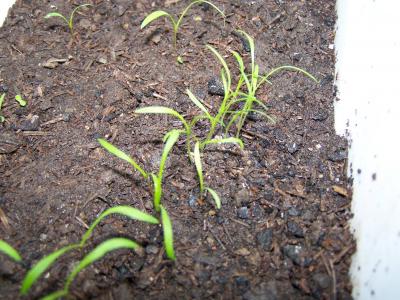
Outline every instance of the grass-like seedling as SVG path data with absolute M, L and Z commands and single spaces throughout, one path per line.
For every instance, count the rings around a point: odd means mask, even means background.
M 5 98 L 5 95 L 7 94 L 3 93 L 0 97 L 0 113 L 1 113 L 2 106 Z M 4 122 L 5 120 L 4 116 L 3 116 L 0 114 L 0 123 Z
M 175 257 L 173 249 L 172 230 L 172 226 L 170 223 L 168 215 L 165 209 L 161 204 L 163 175 L 165 168 L 166 161 L 171 150 L 182 132 L 181 130 L 171 130 L 165 135 L 163 140 L 165 144 L 163 150 L 160 162 L 158 174 L 145 172 L 132 158 L 108 142 L 102 139 L 98 140 L 103 147 L 111 153 L 120 158 L 130 163 L 135 169 L 140 171 L 145 179 L 146 179 L 150 176 L 153 182 L 153 204 L 156 211 L 161 213 L 161 217 L 164 234 L 164 241 L 167 257 L 174 261 Z M 171 109 L 173 114 L 178 114 L 182 119 L 184 121 L 183 117 Z
M 83 8 L 83 7 L 92 6 L 92 4 L 83 4 L 78 6 L 71 12 L 71 13 L 68 19 L 67 18 L 67 17 L 58 12 L 51 12 L 47 14 L 44 18 L 47 19 L 53 17 L 57 17 L 62 19 L 67 25 L 70 31 L 71 35 L 73 35 L 74 29 L 74 24 L 73 22 L 75 13 L 79 10 Z
M 17 250 L 16 250 L 10 245 L 6 242 L 2 240 L 0 240 L 0 252 L 2 252 L 12 259 L 17 262 L 21 262 L 22 260 L 21 256 L 20 255 Z
M 161 220 L 163 229 L 164 245 L 167 256 L 169 259 L 174 260 L 176 259 L 175 254 L 173 243 L 173 233 L 172 224 L 168 214 L 165 208 L 161 205 L 160 204 L 161 214 Z
M 181 24 L 185 15 L 186 15 L 188 11 L 193 5 L 198 4 L 206 3 L 212 7 L 225 18 L 224 14 L 217 6 L 212 3 L 208 1 L 200 0 L 198 0 L 191 3 L 183 10 L 178 19 L 174 18 L 172 15 L 167 12 L 162 10 L 158 10 L 151 13 L 144 19 L 141 25 L 141 29 L 145 28 L 147 25 L 158 19 L 162 17 L 167 17 L 171 22 L 173 29 L 173 41 L 174 47 L 176 50 L 177 37 L 178 31 Z
M 31 287 L 49 267 L 51 267 L 56 261 L 59 258 L 63 255 L 73 250 L 81 249 L 85 246 L 88 239 L 89 239 L 95 228 L 104 218 L 112 214 L 116 214 L 128 217 L 128 218 L 152 224 L 159 224 L 159 221 L 154 217 L 146 213 L 132 207 L 128 206 L 116 206 L 105 211 L 93 222 L 89 228 L 82 237 L 81 241 L 79 243 L 71 244 L 67 246 L 55 251 L 39 260 L 29 271 L 25 277 L 22 284 L 20 292 L 22 295 L 26 295 L 29 291 Z
M 70 286 L 77 275 L 84 269 L 98 260 L 102 258 L 107 254 L 115 250 L 120 249 L 130 249 L 135 250 L 140 247 L 137 243 L 129 239 L 125 238 L 112 238 L 103 242 L 85 256 L 72 271 L 68 276 L 65 284 L 63 289 L 52 293 L 43 298 L 47 300 L 55 300 L 61 297 L 68 295 Z
M 267 82 L 270 77 L 276 73 L 283 70 L 296 71 L 301 72 L 316 82 L 319 80 L 303 69 L 292 66 L 281 66 L 272 70 L 264 76 L 259 75 L 259 67 L 255 61 L 255 45 L 254 40 L 250 35 L 243 31 L 237 31 L 246 38 L 250 48 L 250 72 L 248 74 L 243 59 L 237 51 L 231 51 L 239 66 L 240 75 L 235 88 L 232 88 L 232 82 L 230 70 L 221 54 L 211 46 L 207 46 L 217 58 L 222 65 L 221 76 L 225 93 L 221 104 L 217 114 L 211 125 L 208 140 L 214 135 L 217 124 L 224 124 L 225 128 L 225 134 L 227 135 L 232 125 L 236 123 L 236 137 L 238 138 L 241 130 L 249 112 L 255 112 L 263 115 L 271 121 L 275 121 L 266 113 L 268 109 L 265 104 L 257 98 L 256 94 L 258 90 L 263 83 Z M 254 103 L 260 106 L 264 111 L 258 110 L 253 108 Z M 235 110 L 234 107 L 240 104 L 242 104 L 242 108 Z M 224 120 L 230 115 L 229 121 Z
M 27 104 L 27 102 L 23 99 L 21 95 L 19 95 L 19 94 L 15 96 L 15 100 L 18 102 L 21 107 L 25 107 Z

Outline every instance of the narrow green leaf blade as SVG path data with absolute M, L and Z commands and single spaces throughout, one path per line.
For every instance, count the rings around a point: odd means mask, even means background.
M 43 18 L 47 19 L 53 17 L 57 17 L 62 18 L 67 24 L 68 22 L 66 18 L 66 17 L 61 14 L 57 12 L 51 12 L 49 13 Z
M 70 285 L 74 279 L 82 270 L 96 261 L 104 257 L 108 253 L 118 249 L 130 249 L 134 250 L 140 247 L 137 243 L 131 240 L 124 238 L 112 238 L 103 242 L 85 256 L 80 262 L 73 270 L 68 276 L 65 286 L 64 290 L 68 291 Z
M 186 92 L 190 99 L 203 113 L 211 120 L 212 118 L 205 106 L 202 104 L 200 100 L 198 100 L 196 96 L 188 89 L 187 88 Z
M 93 222 L 89 228 L 85 233 L 82 238 L 80 244 L 82 248 L 85 243 L 92 233 L 95 227 L 106 217 L 112 214 L 117 214 L 125 216 L 131 219 L 149 223 L 152 224 L 159 224 L 159 221 L 154 217 L 133 207 L 129 206 L 121 205 L 122 206 L 117 206 L 110 208 L 106 210 Z
M 216 205 L 217 209 L 221 209 L 221 200 L 218 194 L 212 189 L 208 187 L 205 189 L 210 193 L 213 198 Z
M 204 181 L 202 167 L 200 152 L 200 146 L 199 142 L 196 142 L 194 149 L 193 156 L 194 154 L 194 160 L 198 176 L 200 185 L 200 193 L 203 194 L 204 188 Z
M 162 192 L 162 185 L 161 178 L 160 178 L 156 175 L 152 173 L 151 175 L 153 182 L 154 189 L 153 194 L 153 202 L 155 210 L 158 212 L 160 211 L 160 207 Z
M 207 45 L 207 47 L 216 57 L 220 62 L 224 69 L 228 85 L 230 88 L 231 82 L 231 73 L 225 60 L 221 55 L 216 49 L 209 45 Z M 228 93 L 230 91 L 225 91 L 225 93 Z
M 244 144 L 242 140 L 238 138 L 234 137 L 227 137 L 229 138 L 215 139 L 214 139 L 204 142 L 204 145 L 210 144 L 214 144 L 231 143 L 238 144 L 242 150 L 244 148 Z
M 168 133 L 167 134 L 167 138 L 165 144 L 160 162 L 159 172 L 158 176 L 160 181 L 162 181 L 162 177 L 168 155 L 174 145 L 179 138 L 181 131 L 179 130 L 172 130 Z
M 160 10 L 150 13 L 146 18 L 145 18 L 141 24 L 141 29 L 142 29 L 148 25 L 150 23 L 161 17 L 166 16 L 171 18 L 170 14 L 164 11 Z
M 6 94 L 4 92 L 0 97 L 0 110 L 1 110 L 4 100 Z
M 173 233 L 172 224 L 168 214 L 165 208 L 161 205 L 160 204 L 161 212 L 161 217 L 163 230 L 164 240 L 164 245 L 166 252 L 168 258 L 172 260 L 176 259 L 174 250 L 173 241 Z
M 284 65 L 276 68 L 270 71 L 264 78 L 264 80 L 268 80 L 271 76 L 280 71 L 286 70 L 291 71 L 296 71 L 301 73 L 305 75 L 317 83 L 319 83 L 319 80 L 311 74 L 303 69 L 293 66 L 288 65 Z
M 132 158 L 121 150 L 116 147 L 112 144 L 105 140 L 106 139 L 99 138 L 98 141 L 103 148 L 104 148 L 110 153 L 121 159 L 126 161 L 132 165 L 137 171 L 139 171 L 144 178 L 147 179 L 148 175 Z
M 14 260 L 18 262 L 22 261 L 22 259 L 19 253 L 10 245 L 6 242 L 2 240 L 0 240 L 0 252 L 2 252 Z
M 73 244 L 62 248 L 44 257 L 38 261 L 34 267 L 29 270 L 23 281 L 20 291 L 22 295 L 26 295 L 31 287 L 48 268 L 61 256 L 70 251 L 75 249 L 79 247 L 79 244 Z
M 56 291 L 40 299 L 43 300 L 57 300 L 61 298 L 62 297 L 66 296 L 68 293 L 67 291 L 63 290 L 60 290 Z

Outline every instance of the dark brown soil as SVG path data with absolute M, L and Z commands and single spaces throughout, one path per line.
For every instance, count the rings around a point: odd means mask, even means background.
M 333 44 L 335 16 L 334 1 L 318 0 L 306 1 L 256 0 L 213 1 L 228 15 L 226 25 L 213 10 L 197 5 L 190 11 L 180 30 L 177 49 L 184 59 L 184 65 L 177 64 L 169 25 L 164 19 L 140 31 L 140 24 L 147 13 L 160 7 L 177 15 L 189 1 L 170 1 L 92 0 L 94 6 L 76 15 L 74 39 L 58 19 L 45 20 L 43 15 L 54 10 L 47 0 L 18 0 L 0 31 L 0 92 L 8 92 L 2 113 L 7 121 L 0 126 L 0 214 L 0 237 L 20 251 L 26 263 L 18 265 L 0 256 L 0 299 L 19 299 L 18 289 L 27 269 L 45 255 L 69 243 L 77 242 L 89 224 L 106 208 L 120 204 L 130 205 L 152 213 L 152 197 L 147 185 L 126 163 L 111 156 L 98 146 L 96 138 L 105 137 L 136 159 L 148 170 L 157 170 L 162 146 L 162 137 L 170 129 L 180 124 L 165 116 L 134 116 L 133 111 L 137 108 L 157 104 L 172 107 L 189 118 L 199 112 L 184 93 L 188 87 L 215 109 L 221 97 L 209 95 L 207 85 L 212 76 L 219 76 L 220 66 L 204 45 L 210 43 L 226 56 L 233 71 L 236 65 L 228 50 L 237 50 L 248 59 L 243 43 L 232 31 L 239 27 L 254 37 L 256 42 L 256 59 L 262 72 L 281 65 L 294 65 L 306 69 L 321 80 L 320 85 L 297 73 L 285 72 L 273 77 L 272 84 L 263 86 L 257 96 L 270 107 L 270 112 L 277 120 L 275 125 L 256 115 L 250 116 L 242 134 L 245 145 L 244 152 L 233 146 L 210 147 L 204 154 L 203 166 L 207 183 L 221 195 L 223 207 L 218 213 L 211 203 L 198 201 L 199 189 L 194 167 L 188 160 L 182 140 L 173 150 L 167 164 L 163 202 L 172 218 L 177 256 L 176 262 L 168 261 L 162 248 L 162 229 L 112 216 L 102 222 L 84 253 L 74 252 L 58 261 L 33 288 L 29 298 L 37 298 L 61 287 L 68 272 L 90 249 L 110 236 L 129 236 L 146 247 L 142 254 L 120 251 L 110 254 L 81 273 L 71 288 L 71 297 L 81 299 L 351 299 L 351 285 L 348 274 L 350 259 L 355 247 L 349 228 L 351 192 L 346 174 L 347 144 L 335 134 L 333 125 L 334 79 L 334 52 L 329 45 Z M 67 14 L 81 1 L 50 1 L 60 11 Z M 13 99 L 18 92 L 29 102 L 26 108 L 20 108 Z M 50 68 L 45 67 L 49 59 L 64 59 Z M 206 123 L 197 128 L 200 135 L 207 131 Z

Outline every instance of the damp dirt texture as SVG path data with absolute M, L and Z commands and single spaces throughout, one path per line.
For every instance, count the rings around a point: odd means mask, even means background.
M 69 298 L 77 299 L 351 299 L 351 286 L 348 271 L 355 244 L 349 229 L 351 195 L 350 180 L 346 177 L 347 143 L 334 133 L 334 49 L 335 1 L 259 1 L 213 1 L 226 15 L 225 22 L 215 10 L 206 5 L 194 5 L 185 18 L 179 31 L 176 52 L 173 46 L 171 25 L 162 18 L 141 30 L 140 25 L 147 14 L 156 9 L 164 9 L 177 16 L 189 1 L 169 1 L 87 0 L 94 6 L 85 8 L 76 13 L 73 37 L 60 18 L 43 19 L 46 13 L 57 10 L 67 15 L 80 1 L 52 1 L 26 0 L 15 3 L 0 31 L 0 93 L 7 93 L 1 112 L 5 119 L 0 125 L 0 237 L 19 251 L 25 263 L 17 264 L 0 255 L 0 299 L 18 299 L 20 285 L 25 274 L 40 258 L 63 246 L 79 241 L 87 226 L 105 209 L 118 205 L 130 205 L 153 215 L 151 188 L 127 163 L 111 155 L 98 145 L 97 138 L 105 138 L 130 155 L 147 170 L 157 172 L 166 131 L 182 126 L 176 119 L 165 115 L 134 115 L 135 109 L 155 105 L 171 107 L 190 120 L 200 112 L 184 92 L 189 88 L 215 114 L 221 101 L 219 81 L 221 66 L 205 45 L 210 44 L 224 56 L 236 80 L 239 69 L 229 50 L 236 50 L 249 63 L 248 45 L 235 30 L 242 29 L 255 38 L 255 54 L 261 75 L 280 65 L 293 65 L 305 69 L 320 80 L 318 84 L 299 72 L 280 72 L 258 89 L 257 96 L 268 108 L 268 112 L 277 122 L 272 123 L 262 115 L 250 113 L 241 133 L 244 149 L 231 144 L 213 145 L 205 149 L 202 156 L 205 182 L 221 196 L 222 208 L 217 211 L 209 195 L 200 201 L 196 169 L 189 159 L 185 147 L 185 136 L 181 137 L 168 157 L 163 184 L 163 203 L 172 219 L 177 260 L 173 262 L 167 259 L 163 245 L 162 229 L 116 216 L 109 216 L 98 226 L 85 249 L 69 253 L 54 264 L 33 287 L 27 299 L 35 299 L 61 288 L 69 271 L 96 245 L 111 237 L 130 237 L 143 246 L 143 251 L 120 250 L 109 254 L 81 272 L 71 286 Z M 196 125 L 196 136 L 205 136 L 210 125 L 203 120 Z M 19 93 L 27 102 L 27 107 L 20 107 L 14 98 Z M 177 53 L 182 57 L 183 64 L 177 63 Z

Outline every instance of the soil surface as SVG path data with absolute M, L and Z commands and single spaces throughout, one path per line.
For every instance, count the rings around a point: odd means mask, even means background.
M 2 256 L 0 262 L 0 299 L 17 299 L 20 285 L 26 271 L 42 257 L 63 246 L 79 241 L 87 226 L 106 208 L 120 204 L 130 205 L 153 214 L 151 191 L 147 183 L 123 161 L 112 156 L 100 147 L 96 139 L 103 136 L 129 154 L 148 170 L 157 171 L 163 145 L 162 136 L 172 128 L 181 128 L 172 117 L 152 115 L 134 115 L 134 109 L 152 105 L 172 107 L 189 119 L 200 112 L 184 93 L 188 87 L 215 112 L 222 98 L 208 88 L 222 68 L 205 45 L 210 44 L 224 54 L 231 69 L 237 75 L 237 65 L 228 50 L 237 50 L 249 63 L 248 47 L 234 31 L 239 27 L 255 38 L 256 60 L 262 73 L 281 65 L 294 65 L 305 69 L 320 79 L 319 85 L 297 72 L 282 72 L 272 78 L 271 83 L 262 86 L 257 95 L 270 108 L 269 113 L 277 120 L 274 125 L 260 115 L 250 115 L 241 136 L 245 144 L 244 151 L 233 145 L 211 146 L 204 151 L 203 164 L 206 183 L 220 194 L 223 208 L 217 212 L 210 199 L 200 200 L 196 170 L 187 157 L 183 136 L 170 154 L 164 180 L 163 203 L 172 218 L 177 259 L 174 263 L 167 259 L 163 248 L 161 227 L 146 225 L 119 217 L 108 217 L 98 226 L 86 249 L 63 256 L 34 286 L 28 298 L 34 299 L 61 288 L 69 270 L 94 246 L 112 236 L 128 236 L 143 245 L 144 252 L 116 251 L 84 270 L 72 284 L 70 298 L 78 299 L 351 299 L 351 286 L 348 274 L 350 259 L 355 247 L 349 228 L 351 193 L 350 182 L 346 175 L 347 143 L 334 132 L 333 103 L 335 99 L 334 80 L 334 49 L 335 1 L 319 0 L 302 1 L 254 0 L 214 1 L 226 14 L 226 24 L 211 7 L 194 5 L 179 30 L 177 50 L 185 63 L 177 64 L 171 28 L 166 19 L 160 20 L 141 30 L 140 23 L 149 12 L 160 7 L 176 15 L 190 2 L 175 0 L 156 1 L 100 0 L 87 1 L 94 5 L 76 14 L 73 38 L 60 18 L 43 19 L 48 12 L 57 10 L 67 15 L 81 1 L 65 1 L 17 0 L 0 32 L 0 93 L 7 93 L 1 114 L 7 119 L 0 127 L 0 237 L 18 249 L 24 259 L 23 265 L 16 264 Z M 196 128 L 196 134 L 203 137 L 209 124 L 202 122 Z M 21 108 L 13 98 L 20 93 L 29 104 Z

